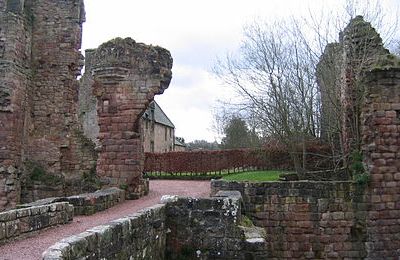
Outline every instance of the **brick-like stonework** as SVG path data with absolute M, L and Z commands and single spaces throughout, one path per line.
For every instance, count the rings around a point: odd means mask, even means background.
M 363 143 L 362 147 L 366 169 L 370 173 L 371 179 L 369 194 L 369 207 L 367 227 L 368 235 L 367 249 L 369 259 L 398 259 L 400 256 L 400 208 L 400 59 L 394 59 L 390 57 L 384 64 L 367 73 L 363 81 L 365 85 L 366 91 L 365 100 L 362 113 L 362 131 Z
M 96 213 L 107 209 L 125 201 L 125 191 L 114 187 L 102 190 L 97 191 L 92 193 L 88 193 L 67 197 L 61 197 L 49 198 L 41 200 L 36 201 L 28 204 L 18 205 L 18 208 L 24 208 L 36 206 L 41 206 L 59 202 L 67 202 L 74 206 L 74 215 L 91 215 Z
M 163 201 L 165 205 L 156 205 L 124 218 L 113 221 L 105 225 L 96 227 L 78 235 L 64 239 L 52 246 L 43 253 L 43 259 L 49 260 L 62 259 L 150 259 L 154 260 L 175 259 L 183 259 L 187 260 L 196 259 L 216 259 L 227 260 L 266 259 L 265 236 L 264 232 L 255 227 L 243 227 L 239 226 L 241 218 L 241 200 L 239 192 L 223 192 L 218 194 L 219 197 L 205 199 L 185 198 L 179 198 L 175 196 L 164 197 Z
M 36 206 L 26 208 L 7 211 L 0 213 L 0 244 L 9 242 L 9 241 L 29 235 L 30 233 L 54 226 L 68 223 L 73 220 L 74 210 L 73 206 L 66 202 L 60 202 L 58 203 L 53 203 L 48 205 Z
M 101 226 L 98 226 L 80 234 L 63 239 L 46 250 L 43 254 L 43 260 L 70 259 L 152 259 L 156 260 L 165 259 L 165 246 L 166 236 L 165 217 L 165 205 L 155 205 L 132 215 L 119 219 L 113 221 Z
M 96 156 L 90 143 L 83 135 L 79 125 L 77 115 L 78 83 L 77 79 L 83 64 L 82 57 L 80 53 L 82 25 L 85 18 L 83 0 L 60 1 L 7 0 L 0 3 L 0 84 L 0 170 L 0 210 L 11 208 L 21 201 L 27 202 L 49 196 L 63 194 L 76 194 L 82 192 L 82 176 L 93 171 L 96 161 Z M 33 169 L 29 167 L 33 163 L 40 166 L 42 175 L 50 176 L 44 183 L 49 187 L 57 184 L 46 182 L 54 177 L 63 181 L 57 189 L 48 191 L 39 183 L 30 186 Z
M 336 150 L 336 152 L 345 156 L 345 161 L 349 155 L 356 150 L 360 150 L 361 140 L 361 124 L 360 117 L 363 104 L 363 99 L 364 91 L 362 80 L 364 73 L 369 70 L 372 65 L 383 56 L 389 55 L 389 51 L 384 48 L 382 39 L 375 29 L 367 22 L 360 15 L 351 20 L 341 33 L 339 43 L 332 43 L 327 45 L 318 65 L 317 66 L 317 79 L 321 94 L 321 136 L 322 140 L 331 143 Z
M 169 85 L 172 75 L 172 60 L 170 52 L 160 47 L 149 46 L 136 42 L 129 38 L 125 39 L 117 38 L 102 45 L 91 54 L 91 73 L 93 77 L 93 90 L 97 99 L 97 109 L 99 128 L 100 153 L 97 165 L 97 173 L 105 186 L 127 186 L 127 198 L 134 199 L 144 195 L 146 190 L 142 176 L 144 165 L 143 141 L 141 135 L 140 119 L 145 110 L 156 94 L 161 94 Z
M 244 205 L 244 213 L 251 218 L 256 226 L 263 227 L 266 231 L 268 258 L 277 259 L 325 259 L 329 258 L 342 259 L 361 259 L 367 256 L 367 248 L 365 243 L 367 239 L 367 211 L 368 207 L 364 187 L 348 182 L 314 182 L 310 181 L 253 183 L 245 182 L 230 182 L 219 180 L 212 180 L 212 194 L 224 190 L 237 190 L 242 193 Z

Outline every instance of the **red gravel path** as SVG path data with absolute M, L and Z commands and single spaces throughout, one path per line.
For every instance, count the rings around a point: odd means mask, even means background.
M 210 183 L 207 181 L 179 181 L 155 180 L 150 182 L 150 191 L 149 195 L 138 200 L 126 201 L 107 210 L 91 216 L 76 216 L 70 224 L 59 226 L 42 231 L 34 236 L 23 240 L 15 241 L 0 247 L 0 260 L 18 260 L 41 259 L 42 252 L 55 243 L 65 237 L 80 233 L 91 228 L 108 222 L 114 220 L 155 204 L 159 203 L 162 195 L 175 195 L 197 197 L 208 197 L 210 193 Z

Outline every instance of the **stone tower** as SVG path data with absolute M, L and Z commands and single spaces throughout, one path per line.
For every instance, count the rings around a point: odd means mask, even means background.
M 99 159 L 97 165 L 97 172 L 104 185 L 122 187 L 127 189 L 128 199 L 134 199 L 139 197 L 148 190 L 142 177 L 144 162 L 143 140 L 141 136 L 141 117 L 156 94 L 161 94 L 169 85 L 172 75 L 172 60 L 170 52 L 160 47 L 150 46 L 136 42 L 130 38 L 124 39 L 117 38 L 101 45 L 98 49 L 89 52 L 90 63 L 85 74 L 81 91 L 89 93 L 88 89 L 92 89 L 97 100 L 96 106 L 89 105 L 88 116 L 84 125 L 93 125 L 87 121 L 97 121 L 99 126 L 99 133 L 88 132 L 88 136 L 92 137 L 97 135 L 100 145 Z M 87 101 L 90 104 L 92 100 L 91 95 L 86 95 Z M 89 109 L 97 108 L 97 113 Z
M 79 125 L 77 115 L 78 83 L 77 78 L 83 65 L 83 58 L 80 53 L 82 25 L 85 18 L 83 0 L 60 1 L 36 0 L 1 0 L 0 5 L 0 54 L 1 69 L 0 80 L 1 84 L 0 93 L 0 163 L 0 209 L 12 207 L 20 201 L 25 202 L 50 196 L 73 194 L 82 192 L 83 174 L 89 174 L 95 166 L 96 158 L 90 143 L 83 135 Z

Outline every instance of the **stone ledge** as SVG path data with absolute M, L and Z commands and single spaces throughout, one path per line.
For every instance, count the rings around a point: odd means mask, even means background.
M 26 208 L 12 210 L 0 213 L 0 244 L 6 243 L 15 239 L 20 238 L 33 232 L 57 225 L 64 224 L 72 221 L 74 212 L 73 206 L 66 202 L 59 202 L 46 205 L 28 207 Z
M 266 259 L 266 245 L 265 232 L 260 228 L 255 227 L 247 228 L 239 226 L 240 222 L 240 211 L 241 197 L 239 192 L 220 192 L 219 197 L 207 198 L 188 198 L 173 196 L 165 196 L 163 200 L 165 204 L 159 204 L 125 217 L 88 230 L 82 233 L 62 240 L 47 249 L 42 256 L 44 260 L 77 259 L 152 259 L 156 260 L 167 259 Z
M 107 224 L 95 227 L 80 234 L 63 239 L 46 250 L 42 256 L 44 260 L 67 259 L 164 259 L 164 249 L 166 236 L 165 219 L 165 205 L 160 204 L 145 209 L 131 215 L 112 221 Z
M 41 200 L 36 201 L 28 204 L 19 205 L 18 208 L 25 208 L 35 206 L 47 205 L 52 203 L 61 202 L 68 202 L 74 206 L 74 215 L 91 215 L 97 213 L 95 212 L 103 211 L 125 200 L 125 191 L 121 189 L 117 188 L 109 188 L 107 189 L 101 190 L 91 193 L 87 193 L 74 196 L 66 197 L 61 197 L 49 198 Z

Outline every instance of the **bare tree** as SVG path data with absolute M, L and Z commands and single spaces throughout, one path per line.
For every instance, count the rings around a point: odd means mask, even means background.
M 381 46 L 377 46 L 376 30 L 364 32 L 375 40 L 366 39 L 353 48 L 356 52 L 344 55 L 342 47 L 343 39 L 342 33 L 350 19 L 362 14 L 377 28 L 383 33 L 384 42 L 388 47 L 395 46 L 393 40 L 397 26 L 397 16 L 389 15 L 385 13 L 379 1 L 366 1 L 348 0 L 342 10 L 335 14 L 331 12 L 319 15 L 311 14 L 308 19 L 298 20 L 291 19 L 283 22 L 270 24 L 256 22 L 244 28 L 244 38 L 239 52 L 235 55 L 228 55 L 223 59 L 218 61 L 214 69 L 215 74 L 227 85 L 232 86 L 237 92 L 240 99 L 235 108 L 256 116 L 259 120 L 258 126 L 266 135 L 275 137 L 282 143 L 286 145 L 292 156 L 296 170 L 305 170 L 306 140 L 312 138 L 318 138 L 326 134 L 328 142 L 332 144 L 333 160 L 342 161 L 347 156 L 344 142 L 341 134 L 344 128 L 349 128 L 355 138 L 355 143 L 359 142 L 359 113 L 363 92 L 358 80 L 361 74 L 372 62 L 371 57 L 387 53 Z M 347 89 L 355 89 L 354 93 L 345 93 L 355 95 L 354 117 L 350 119 L 351 125 L 341 119 L 345 109 L 342 105 L 341 86 L 343 82 L 342 68 L 346 65 L 350 66 L 354 75 L 352 85 Z M 322 55 L 325 51 L 327 46 L 332 50 L 330 58 Z M 326 91 L 321 95 L 320 83 L 327 85 Z M 325 63 L 323 69 L 317 69 L 318 63 Z M 327 124 L 325 129 L 321 129 L 321 125 Z M 303 160 L 296 155 L 303 154 Z M 325 105 L 321 107 L 321 97 Z M 370 50 L 376 48 L 380 47 L 378 51 Z M 321 109 L 325 116 L 321 118 Z
M 316 84 L 312 57 L 307 49 L 308 47 L 297 34 L 296 26 L 280 23 L 276 23 L 272 25 L 256 23 L 246 27 L 243 43 L 237 56 L 227 56 L 225 60 L 218 62 L 214 69 L 216 75 L 226 83 L 235 88 L 241 98 L 242 109 L 248 108 L 256 115 L 265 131 L 279 140 L 286 145 L 292 156 L 295 168 L 299 171 L 305 168 L 305 165 L 301 165 L 301 160 L 298 156 L 299 146 L 306 150 L 304 145 L 307 139 L 317 137 L 319 133 L 318 123 L 319 97 Z

